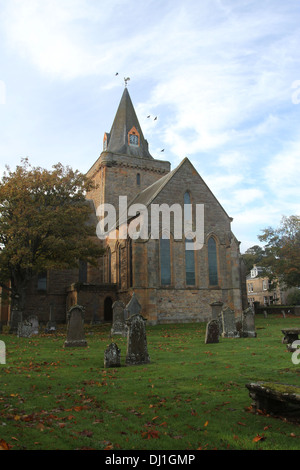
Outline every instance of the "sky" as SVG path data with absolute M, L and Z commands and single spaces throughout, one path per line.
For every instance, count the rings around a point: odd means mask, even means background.
M 50 169 L 58 162 L 86 173 L 101 153 L 104 132 L 109 132 L 124 89 L 124 78 L 130 77 L 127 86 L 151 154 L 155 158 L 170 161 L 172 170 L 187 156 L 233 221 L 232 231 L 240 242 L 242 254 L 250 247 L 261 243 L 257 237 L 267 227 L 278 227 L 283 216 L 300 215 L 299 163 L 300 159 L 300 0 L 292 0 L 116 0 L 0 0 L 0 174 L 8 164 L 12 170 L 27 156 L 32 165 Z

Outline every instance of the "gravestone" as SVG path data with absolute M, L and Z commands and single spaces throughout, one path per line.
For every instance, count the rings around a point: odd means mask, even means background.
M 243 311 L 242 320 L 242 336 L 245 337 L 256 337 L 257 335 L 255 329 L 255 315 L 253 309 L 250 307 Z
M 145 328 L 146 319 L 138 313 L 131 316 L 126 322 L 128 327 L 127 342 L 126 365 L 132 365 L 145 364 L 150 362 L 150 358 L 148 354 L 146 332 L 146 326 Z
M 12 310 L 11 312 L 9 324 L 9 333 L 12 334 L 17 334 L 18 329 L 18 325 L 21 321 L 22 323 L 22 312 L 18 310 Z
M 286 315 L 284 310 L 281 310 L 281 311 L 283 318 L 286 318 Z
M 4 341 L 0 341 L 0 364 L 6 364 L 6 346 Z
M 31 316 L 27 318 L 27 321 L 32 324 L 32 334 L 35 335 L 39 333 L 39 324 L 38 317 L 35 315 L 31 315 Z
M 220 314 L 222 310 L 223 302 L 219 301 L 217 301 L 210 304 L 212 311 L 212 318 L 213 320 L 217 320 L 219 315 Z
M 125 304 L 121 301 L 115 301 L 112 306 L 113 312 L 113 322 L 111 330 L 111 336 L 115 335 L 119 335 L 126 336 L 127 334 L 127 326 L 125 322 Z
M 104 368 L 120 367 L 121 365 L 120 358 L 121 360 L 121 351 L 116 344 L 117 343 L 111 343 L 104 353 Z
M 133 293 L 131 299 L 127 305 L 126 306 L 126 314 L 127 318 L 128 318 L 133 315 L 138 314 L 140 313 L 142 308 L 134 292 Z
M 206 327 L 205 344 L 216 343 L 220 342 L 219 341 L 219 323 L 216 319 L 212 319 L 207 323 Z
M 224 308 L 221 313 L 222 317 L 222 337 L 227 338 L 234 338 L 238 337 L 238 333 L 236 329 L 235 316 L 233 311 L 228 307 Z
M 84 307 L 77 305 L 70 308 L 67 315 L 68 322 L 67 329 L 67 338 L 64 344 L 65 347 L 87 347 L 87 341 L 85 340 L 84 325 Z
M 18 323 L 17 334 L 18 337 L 22 337 L 29 338 L 34 334 L 34 329 L 32 323 L 27 320 L 26 320 Z
M 56 323 L 54 319 L 53 305 L 51 303 L 50 308 L 49 317 L 49 321 L 48 321 L 45 329 L 45 333 L 54 333 L 56 330 Z
M 264 317 L 265 318 L 269 317 L 268 316 L 267 311 L 265 310 L 263 311 Z

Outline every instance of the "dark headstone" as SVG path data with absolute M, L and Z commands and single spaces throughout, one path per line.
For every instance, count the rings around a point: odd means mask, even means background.
M 104 353 L 104 368 L 120 367 L 121 365 L 120 359 L 121 351 L 116 344 L 117 343 L 111 343 Z
M 29 338 L 34 334 L 34 328 L 32 324 L 32 323 L 27 320 L 26 320 L 18 323 L 17 334 L 18 337 L 22 337 Z
M 145 328 L 146 319 L 139 314 L 133 314 L 126 322 L 128 327 L 127 344 L 126 365 L 130 365 L 145 364 L 150 362 L 150 358 L 148 354 L 146 332 L 146 326 Z
M 205 343 L 205 344 L 214 343 L 218 343 L 219 341 L 219 324 L 217 320 L 210 320 L 207 324 L 206 328 Z
M 87 341 L 85 340 L 84 323 L 84 310 L 82 306 L 77 305 L 72 307 L 71 307 L 67 315 L 68 322 L 67 329 L 67 338 L 64 344 L 65 347 L 87 347 Z
M 125 322 L 125 306 L 123 302 L 121 301 L 115 301 L 112 306 L 113 312 L 113 322 L 111 330 L 111 335 L 119 335 L 126 336 L 127 334 L 127 326 Z

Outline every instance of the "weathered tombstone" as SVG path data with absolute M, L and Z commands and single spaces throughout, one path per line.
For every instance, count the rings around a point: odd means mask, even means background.
M 26 320 L 18 323 L 17 334 L 18 337 L 22 337 L 29 338 L 34 334 L 34 329 L 32 323 L 27 320 Z
M 269 317 L 268 316 L 267 311 L 265 310 L 263 311 L 264 317 L 265 318 Z
M 222 310 L 223 302 L 219 301 L 217 301 L 210 304 L 212 311 L 212 318 L 213 320 L 217 320 L 219 315 L 220 314 Z
M 111 343 L 104 353 L 104 368 L 120 367 L 121 365 L 120 358 L 121 360 L 121 351 L 118 347 L 116 343 Z
M 21 321 L 22 323 L 22 312 L 18 310 L 12 310 L 10 317 L 9 326 L 9 333 L 12 334 L 16 334 L 18 330 L 18 325 Z
M 242 322 L 242 336 L 245 337 L 256 337 L 257 335 L 255 329 L 255 315 L 253 309 L 250 307 L 243 311 Z
M 27 321 L 32 324 L 32 334 L 35 335 L 39 333 L 39 324 L 38 317 L 35 315 L 31 315 L 31 316 L 27 318 Z
M 207 323 L 206 327 L 205 344 L 214 343 L 218 343 L 219 341 L 219 323 L 216 319 L 212 319 Z
M 286 315 L 284 310 L 281 310 L 281 311 L 283 318 L 286 318 Z
M 4 342 L 5 341 L 0 341 L 0 364 L 6 364 L 6 346 Z
M 54 333 L 56 330 L 56 323 L 54 319 L 53 305 L 51 303 L 50 306 L 49 320 L 47 323 L 45 330 L 46 333 Z
M 119 335 L 126 336 L 127 334 L 127 326 L 125 322 L 125 304 L 121 301 L 115 301 L 112 306 L 113 312 L 113 322 L 111 330 L 111 335 Z
M 127 342 L 126 365 L 132 365 L 145 364 L 150 362 L 150 358 L 148 354 L 146 332 L 145 324 L 146 320 L 143 316 L 138 313 L 131 316 L 126 322 L 128 327 Z
M 238 337 L 238 334 L 236 329 L 235 318 L 234 312 L 228 307 L 226 307 L 226 308 L 222 310 L 222 337 L 226 338 L 234 338 Z
M 65 347 L 87 347 L 87 341 L 85 340 L 84 325 L 84 308 L 78 305 L 74 305 L 76 306 L 71 307 L 67 315 L 68 322 L 67 331 L 67 338 L 64 344 Z
M 138 314 L 140 313 L 142 308 L 134 292 L 133 293 L 131 299 L 129 302 L 126 306 L 126 310 L 128 318 L 133 315 Z

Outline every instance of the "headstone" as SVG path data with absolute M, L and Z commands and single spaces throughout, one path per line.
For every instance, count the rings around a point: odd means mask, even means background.
M 18 323 L 17 334 L 18 337 L 23 337 L 30 338 L 34 333 L 34 329 L 32 323 L 27 320 L 26 320 Z
M 267 311 L 265 310 L 263 311 L 264 317 L 265 318 L 269 317 L 268 316 Z
M 281 311 L 283 318 L 286 318 L 286 315 L 284 310 L 281 310 Z
M 126 336 L 127 334 L 127 326 L 125 322 L 125 304 L 121 301 L 115 301 L 112 306 L 113 312 L 113 322 L 111 330 L 111 335 L 119 335 Z
M 4 342 L 5 341 L 0 341 L 0 364 L 6 364 L 6 346 Z
M 31 316 L 27 318 L 27 321 L 32 324 L 32 334 L 35 335 L 39 333 L 39 324 L 38 317 L 35 315 L 31 315 Z
M 219 341 L 219 323 L 217 320 L 213 319 L 214 320 L 210 320 L 207 324 L 206 327 L 205 344 L 214 343 L 218 343 Z
M 219 301 L 217 301 L 210 304 L 212 311 L 212 318 L 213 320 L 217 320 L 219 315 L 220 314 L 222 310 L 223 302 Z
M 138 314 L 140 313 L 142 308 L 134 292 L 133 293 L 133 294 L 130 301 L 129 302 L 126 306 L 126 310 L 128 318 L 133 315 Z
M 250 307 L 243 311 L 242 322 L 242 336 L 245 337 L 256 337 L 257 335 L 255 329 L 255 315 L 253 309 Z
M 12 334 L 17 334 L 18 329 L 18 325 L 21 321 L 22 323 L 22 312 L 18 310 L 12 310 L 11 312 L 9 324 L 9 333 Z
M 104 368 L 120 367 L 121 365 L 120 358 L 121 360 L 121 351 L 116 344 L 117 343 L 111 343 L 104 353 Z
M 84 325 L 84 310 L 82 306 L 77 305 L 70 308 L 67 315 L 68 322 L 67 331 L 67 338 L 64 344 L 65 347 L 87 347 L 87 341 L 85 340 Z
M 51 303 L 50 306 L 49 320 L 47 323 L 45 330 L 45 333 L 54 333 L 56 330 L 56 323 L 54 319 L 53 305 Z
M 226 307 L 226 308 L 222 310 L 222 337 L 226 338 L 234 338 L 238 337 L 238 334 L 236 329 L 235 316 L 233 311 L 228 307 Z
M 126 365 L 132 365 L 145 364 L 150 362 L 150 358 L 148 354 L 146 332 L 145 324 L 146 320 L 143 316 L 138 313 L 131 316 L 126 322 L 128 327 L 127 342 Z

